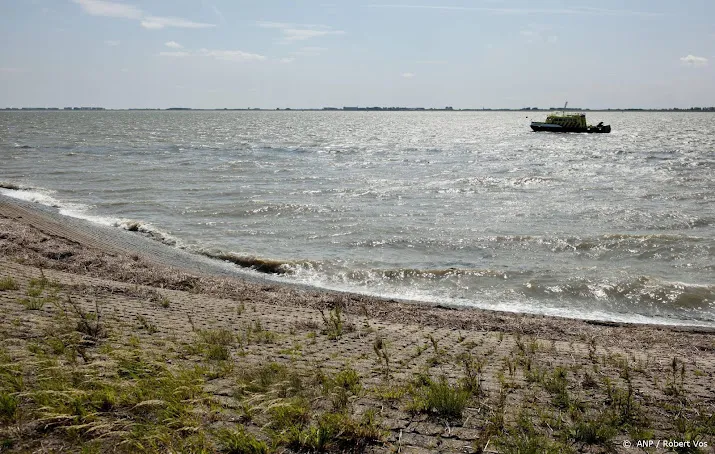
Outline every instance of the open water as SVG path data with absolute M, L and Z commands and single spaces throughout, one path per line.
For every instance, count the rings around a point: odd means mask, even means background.
M 417 301 L 592 319 L 715 326 L 715 113 L 588 113 L 588 122 L 612 124 L 612 134 L 565 134 L 531 133 L 528 122 L 545 118 L 545 112 L 289 112 L 109 111 L 105 112 L 0 112 L 0 180 L 6 187 L 0 193 L 57 207 L 65 214 L 142 232 L 168 244 L 227 260 L 285 281 Z

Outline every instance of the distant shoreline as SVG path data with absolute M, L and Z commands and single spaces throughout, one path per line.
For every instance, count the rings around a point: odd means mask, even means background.
M 0 111 L 20 112 L 25 111 L 71 112 L 124 111 L 251 111 L 274 112 L 278 111 L 285 112 L 299 111 L 338 112 L 470 112 L 556 112 L 560 111 L 573 112 L 694 112 L 698 113 L 707 112 L 715 112 L 715 107 L 699 107 L 659 109 L 625 108 L 590 109 L 586 108 L 522 108 L 518 109 L 498 108 L 467 108 L 461 109 L 451 108 L 395 107 L 351 107 L 335 108 L 331 107 L 315 108 L 207 108 L 186 108 L 182 107 L 160 108 L 136 108 L 116 109 L 100 107 L 73 107 L 69 108 L 47 107 L 4 107 Z

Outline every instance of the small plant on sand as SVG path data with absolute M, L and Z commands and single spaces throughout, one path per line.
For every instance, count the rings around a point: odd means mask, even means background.
M 18 286 L 12 277 L 8 277 L 0 279 L 0 291 L 16 290 L 19 288 Z
M 39 310 L 47 303 L 52 303 L 57 301 L 57 294 L 59 289 L 59 285 L 55 283 L 51 283 L 43 274 L 40 278 L 30 280 L 26 295 L 27 297 L 20 300 L 21 303 L 29 310 Z
M 609 441 L 618 434 L 617 420 L 616 422 L 609 413 L 602 413 L 597 415 L 582 414 L 577 417 L 567 432 L 568 438 L 576 442 L 593 445 L 603 444 Z
M 220 361 L 224 361 L 230 359 L 230 354 L 229 347 L 234 343 L 235 337 L 232 331 L 225 329 L 218 329 L 214 330 L 203 330 L 198 332 L 199 337 L 202 342 L 205 352 L 207 360 Z
M 72 331 L 68 327 L 76 319 L 75 331 L 83 335 L 83 344 L 93 344 L 108 335 L 106 328 L 102 321 L 102 317 L 98 301 L 95 300 L 95 312 L 90 312 L 86 311 L 75 301 L 68 295 L 65 302 L 59 301 L 55 302 L 55 305 L 59 310 L 58 314 L 60 323 L 65 325 L 65 330 Z
M 367 412 L 362 420 L 358 421 L 343 413 L 324 413 L 313 423 L 309 427 L 299 428 L 295 427 L 285 433 L 279 438 L 278 443 L 303 452 L 363 452 L 368 445 L 379 443 L 385 439 L 385 434 L 374 419 L 374 413 Z
M 331 378 L 323 381 L 323 386 L 324 392 L 330 396 L 334 409 L 339 411 L 345 409 L 350 401 L 360 394 L 362 390 L 362 386 L 359 374 L 355 370 L 347 366 Z
M 216 435 L 219 445 L 219 452 L 229 454 L 267 454 L 271 451 L 266 443 L 257 439 L 252 435 L 246 432 L 242 426 L 237 429 L 233 430 L 226 429 L 219 431 Z
M 211 345 L 230 345 L 234 342 L 235 338 L 232 331 L 227 329 L 216 329 L 214 330 L 203 330 L 198 332 L 200 339 L 205 343 Z
M 158 302 L 161 307 L 166 309 L 170 307 L 171 302 L 170 301 L 167 297 L 163 296 L 162 296 Z
M 252 343 L 261 344 L 271 344 L 276 343 L 277 335 L 264 327 L 260 320 L 256 320 L 252 323 L 249 323 L 245 325 L 244 331 L 239 340 L 241 344 L 248 345 Z
M 543 383 L 544 387 L 552 396 L 552 404 L 557 407 L 563 409 L 568 408 L 569 402 L 567 371 L 564 367 L 557 366 L 554 370 L 551 377 L 544 378 Z
M 678 361 L 676 357 L 674 357 L 671 363 L 671 372 L 670 377 L 667 378 L 664 393 L 669 396 L 678 397 L 684 395 L 685 391 L 684 383 L 685 375 L 685 366 L 683 362 L 680 363 L 680 369 L 678 366 Z
M 460 419 L 469 398 L 469 392 L 461 387 L 450 385 L 447 380 L 443 377 L 436 381 L 428 377 L 422 376 L 419 381 L 413 392 L 413 400 L 409 407 L 412 411 L 432 414 L 449 419 Z
M 18 404 L 17 398 L 13 394 L 6 392 L 2 391 L 0 394 L 0 422 L 10 422 L 14 421 L 17 412 Z
M 543 434 L 539 432 L 532 422 L 530 417 L 523 411 L 517 416 L 516 426 L 509 428 L 506 436 L 499 438 L 496 444 L 501 448 L 499 452 L 507 453 L 530 454 L 561 454 L 575 452 L 572 448 L 561 443 L 554 442 Z
M 464 389 L 468 391 L 473 395 L 478 396 L 482 395 L 484 391 L 482 387 L 482 374 L 483 368 L 486 362 L 486 358 L 476 358 L 470 353 L 465 353 L 459 357 L 464 367 L 464 376 L 463 381 Z
M 382 370 L 383 373 L 386 378 L 389 378 L 390 374 L 390 358 L 387 350 L 387 346 L 380 333 L 378 332 L 376 336 L 375 340 L 373 344 L 373 350 L 377 356 L 378 365 Z
M 275 395 L 281 398 L 293 397 L 301 393 L 303 389 L 303 382 L 301 377 L 298 372 L 282 364 L 274 363 L 270 363 L 259 367 L 247 368 L 239 371 L 237 380 L 235 394 L 239 398 L 249 394 L 264 393 L 270 391 Z
M 323 333 L 327 335 L 329 339 L 334 340 L 339 338 L 343 335 L 344 329 L 344 322 L 342 316 L 342 310 L 340 305 L 336 304 L 327 316 L 323 310 L 320 311 L 322 319 L 323 319 L 324 327 Z
M 145 330 L 150 335 L 155 333 L 158 331 L 156 325 L 155 325 L 149 321 L 143 316 L 138 314 L 137 319 L 138 323 L 139 322 L 141 328 Z

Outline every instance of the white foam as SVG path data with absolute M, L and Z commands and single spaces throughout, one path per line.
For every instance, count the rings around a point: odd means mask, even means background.
M 59 213 L 66 216 L 83 219 L 99 224 L 109 226 L 113 225 L 114 220 L 108 217 L 93 215 L 88 213 L 91 207 L 87 205 L 78 203 L 61 202 L 52 195 L 56 192 L 54 191 L 42 188 L 21 188 L 16 190 L 0 188 L 0 194 L 14 198 L 55 208 L 57 208 Z
M 182 248 L 184 247 L 180 240 L 166 232 L 150 224 L 139 221 L 95 215 L 89 213 L 91 207 L 84 204 L 58 201 L 53 195 L 56 191 L 40 188 L 24 188 L 21 186 L 18 190 L 0 188 L 0 194 L 17 199 L 29 202 L 36 203 L 58 209 L 58 213 L 65 216 L 86 220 L 93 223 L 111 227 L 119 227 L 130 231 L 130 226 L 135 223 L 138 227 L 136 231 L 144 234 L 165 244 Z

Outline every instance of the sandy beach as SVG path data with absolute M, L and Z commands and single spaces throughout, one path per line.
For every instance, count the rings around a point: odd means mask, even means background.
M 652 325 L 633 325 L 434 306 L 279 284 L 273 281 L 238 276 L 228 265 L 181 251 L 134 233 L 62 216 L 52 209 L 0 196 L 0 452 L 367 452 L 669 452 L 678 446 L 711 453 L 715 444 L 715 331 L 705 328 Z

